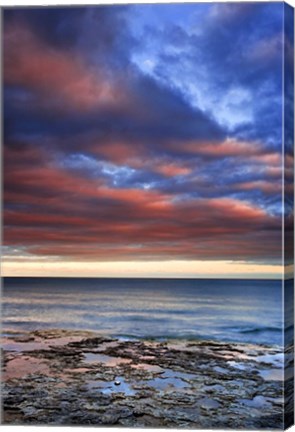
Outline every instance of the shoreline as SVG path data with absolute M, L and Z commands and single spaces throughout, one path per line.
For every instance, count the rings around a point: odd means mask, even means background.
M 280 348 L 259 345 L 210 341 L 175 341 L 129 340 L 116 339 L 94 332 L 60 330 L 53 329 L 30 332 L 22 336 L 11 336 L 3 341 L 3 420 L 3 424 L 110 425 L 137 427 L 223 428 L 242 429 L 279 429 L 283 427 L 283 354 Z
M 271 343 L 260 342 L 249 339 L 235 339 L 205 336 L 199 335 L 186 335 L 182 336 L 174 335 L 162 335 L 158 336 L 146 335 L 125 334 L 111 333 L 108 331 L 96 331 L 90 328 L 77 329 L 70 327 L 65 328 L 59 327 L 45 327 L 39 330 L 21 329 L 11 327 L 0 330 L 0 340 L 18 338 L 35 335 L 39 334 L 43 336 L 47 333 L 54 332 L 60 335 L 64 333 L 81 335 L 86 334 L 84 335 L 103 337 L 125 342 L 141 342 L 170 343 L 186 343 L 184 342 L 193 343 L 217 343 L 235 345 L 264 347 L 268 350 L 270 348 L 283 351 L 283 345 L 276 343 L 269 344 Z

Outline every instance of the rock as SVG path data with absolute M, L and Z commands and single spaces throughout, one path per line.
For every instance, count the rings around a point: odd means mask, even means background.
M 15 342 L 24 343 L 31 342 L 35 340 L 35 337 L 31 335 L 25 335 L 23 336 L 16 336 L 13 338 Z
M 65 340 L 64 344 L 56 342 L 57 338 L 64 337 L 68 338 L 72 333 L 55 330 L 28 333 L 27 342 L 32 337 L 38 337 L 38 342 L 50 339 L 51 346 L 47 343 L 48 349 L 38 349 L 14 354 L 3 351 L 7 368 L 16 355 L 19 360 L 28 356 L 48 365 L 46 372 L 36 371 L 22 378 L 12 377 L 4 382 L 2 392 L 4 417 L 9 424 L 96 425 L 119 425 L 130 427 L 214 428 L 219 427 L 238 429 L 280 428 L 282 424 L 282 381 L 265 381 L 259 374 L 262 367 L 256 357 L 263 355 L 276 355 L 280 352 L 273 348 L 206 341 L 190 343 L 143 341 L 119 341 L 86 333 L 75 332 L 76 341 Z M 86 370 L 83 361 L 88 352 L 98 352 L 98 346 L 102 361 L 98 364 L 88 365 Z M 108 356 L 129 359 L 125 364 L 119 362 L 112 366 L 107 363 Z M 235 367 L 237 361 L 243 369 Z
M 102 417 L 102 423 L 107 425 L 108 424 L 116 424 L 120 418 L 125 418 L 133 415 L 133 411 L 127 408 L 123 408 L 121 409 L 110 409 L 106 411 Z

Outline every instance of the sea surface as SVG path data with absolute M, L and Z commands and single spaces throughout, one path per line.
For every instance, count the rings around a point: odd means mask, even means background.
M 43 278 L 4 278 L 2 293 L 2 332 L 56 328 L 82 330 L 93 330 L 103 334 L 122 338 L 181 339 L 213 339 L 223 341 L 275 345 L 282 345 L 282 290 L 281 281 L 265 280 L 147 279 Z

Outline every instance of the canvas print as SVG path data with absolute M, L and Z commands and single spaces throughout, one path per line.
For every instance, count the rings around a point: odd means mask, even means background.
M 195 3 L 36 7 L 7 7 L 2 9 L 3 33 L 3 133 L 2 356 L 2 425 L 72 425 L 131 427 L 254 430 L 261 429 L 283 430 L 293 424 L 293 231 L 294 43 L 293 9 L 284 2 Z

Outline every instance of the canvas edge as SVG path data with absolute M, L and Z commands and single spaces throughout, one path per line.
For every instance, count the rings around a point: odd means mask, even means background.
M 283 132 L 282 136 L 283 140 L 282 154 L 283 158 L 283 174 L 282 178 L 283 186 L 282 202 L 283 208 L 283 218 L 282 222 L 283 228 L 283 247 L 282 254 L 284 271 L 282 284 L 283 292 L 283 320 L 284 362 L 284 378 L 283 387 L 284 409 L 283 417 L 284 425 L 284 430 L 294 425 L 294 8 L 284 1 L 283 22 L 283 96 L 283 104 L 282 108 L 283 118 Z

